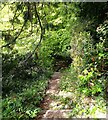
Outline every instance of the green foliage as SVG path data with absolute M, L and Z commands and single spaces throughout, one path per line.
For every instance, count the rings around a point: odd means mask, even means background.
M 44 92 L 47 86 L 47 82 L 46 79 L 53 73 L 55 65 L 57 68 L 58 66 L 57 62 L 60 62 L 60 58 L 66 62 L 68 60 L 66 59 L 71 57 L 73 61 L 70 68 L 64 72 L 64 76 L 60 83 L 60 89 L 69 92 L 74 93 L 73 98 L 62 98 L 60 99 L 64 106 L 69 103 L 69 107 L 74 109 L 71 116 L 76 116 L 76 114 L 82 115 L 83 113 L 86 117 L 90 114 L 95 114 L 97 106 L 98 107 L 102 105 L 94 106 L 91 112 L 88 106 L 86 108 L 82 102 L 83 98 L 81 95 L 85 97 L 97 97 L 102 96 L 98 99 L 104 103 L 104 101 L 100 98 L 104 96 L 104 92 L 107 88 L 106 84 L 107 82 L 108 56 L 107 49 L 108 43 L 107 41 L 108 37 L 108 31 L 107 10 L 108 6 L 107 3 L 42 3 L 17 3 L 13 2 L 11 3 L 2 3 L 1 6 L 0 17 L 2 21 L 0 24 L 2 33 L 2 39 L 0 43 L 2 45 L 3 71 L 3 117 L 19 119 L 23 119 L 24 118 L 29 119 L 33 118 L 37 115 L 40 110 L 39 105 L 42 100 L 44 96 Z M 104 109 L 105 103 L 102 107 L 102 111 Z M 72 103 L 68 102 L 72 100 Z
M 42 46 L 41 48 L 40 46 L 39 53 L 40 64 L 43 64 L 41 65 L 47 68 L 49 67 L 52 68 L 54 64 L 55 57 L 58 56 L 66 57 L 69 56 L 69 52 L 68 49 L 70 41 L 70 35 L 69 37 L 70 33 L 65 29 L 61 29 L 57 31 L 53 31 L 46 33 L 45 39 L 47 40 L 43 41 Z
M 63 76 L 61 80 L 59 85 L 61 90 L 64 90 L 68 92 L 73 92 L 74 94 L 76 87 L 77 89 L 76 85 L 77 87 L 77 74 L 72 66 L 71 68 L 69 68 L 63 71 Z M 74 84 L 74 88 L 73 86 Z
M 105 24 L 101 25 L 100 24 L 98 28 L 97 26 L 97 32 L 99 39 L 100 42 L 96 43 L 95 47 L 93 41 L 93 40 L 90 36 L 89 32 L 86 32 L 82 30 L 84 29 L 82 24 L 77 24 L 77 26 L 72 26 L 75 27 L 74 31 L 72 31 L 73 37 L 72 35 L 72 39 L 71 46 L 72 46 L 71 55 L 73 58 L 73 62 L 74 68 L 77 72 L 78 74 L 79 84 L 78 86 L 80 91 L 87 95 L 87 96 L 98 95 L 101 93 L 103 94 L 105 87 L 105 82 L 107 78 L 105 78 L 105 74 L 107 67 L 107 57 L 108 55 L 106 51 L 105 50 L 105 44 L 107 44 L 107 26 L 105 21 Z
M 107 12 L 108 4 L 104 2 L 100 3 L 95 3 L 97 2 L 93 3 L 93 2 L 88 3 L 84 2 L 86 3 L 79 3 L 80 11 L 79 10 L 78 15 L 80 18 L 81 22 L 84 21 L 88 24 L 85 26 L 85 30 L 90 32 L 91 36 L 93 39 L 93 43 L 94 45 L 101 40 L 99 38 L 96 31 L 97 28 L 101 23 L 102 25 L 105 20 L 106 22 L 108 17 Z
M 3 118 L 21 119 L 25 119 L 32 118 L 36 117 L 38 113 L 39 113 L 41 109 L 39 107 L 40 102 L 42 101 L 45 93 L 45 89 L 47 85 L 47 80 L 45 80 L 45 77 L 44 80 L 41 80 L 42 79 L 44 78 L 42 78 L 40 80 L 36 81 L 32 82 L 32 84 L 31 85 L 27 84 L 26 85 L 25 89 L 24 87 L 21 93 L 17 93 L 17 94 L 12 92 L 12 95 L 9 97 L 4 98 L 2 102 Z
M 84 97 L 93 98 L 98 104 L 98 99 L 102 100 L 104 105 L 101 110 L 105 112 L 105 102 L 103 98 L 101 98 L 105 96 L 105 94 L 104 90 L 106 89 L 107 73 L 107 66 L 108 68 L 107 61 L 107 56 L 108 56 L 106 47 L 107 41 L 107 22 L 102 23 L 104 24 L 99 24 L 97 28 L 94 28 L 95 33 L 93 34 L 98 35 L 98 42 L 93 38 L 89 32 L 87 32 L 84 30 L 85 28 L 83 24 L 77 21 L 76 24 L 77 25 L 72 26 L 72 32 L 71 30 L 72 35 L 71 46 L 71 51 L 70 49 L 71 55 L 73 60 L 71 68 L 69 72 L 71 74 L 67 74 L 64 78 L 62 78 L 60 85 L 60 89 L 65 91 L 69 90 L 73 92 L 74 92 L 74 90 L 71 88 L 75 88 L 75 97 L 76 95 L 77 100 L 75 99 L 71 99 L 76 101 L 73 101 L 73 103 L 76 103 L 73 110 L 71 114 L 71 117 L 87 117 L 90 115 L 91 115 L 95 116 L 96 112 L 98 109 L 96 108 L 100 108 L 100 105 L 94 106 L 90 111 L 90 106 L 86 104 L 85 106 L 83 102 Z M 85 23 L 84 23 L 86 27 L 89 24 Z M 76 71 L 76 77 L 75 75 L 74 71 L 75 73 Z M 75 76 L 75 79 L 72 77 Z M 95 44 L 94 46 L 94 42 L 95 40 Z M 71 104 L 71 108 L 73 104 Z M 74 83 L 73 81 L 74 79 Z M 96 97 L 97 95 L 97 99 Z
M 57 98 L 61 101 L 63 108 L 67 107 L 68 105 L 68 109 L 72 109 L 72 111 L 69 115 L 71 119 L 72 117 L 79 118 L 88 118 L 86 117 L 92 118 L 90 117 L 94 118 L 98 117 L 98 114 L 96 113 L 103 114 L 104 114 L 105 117 L 106 107 L 106 103 L 104 98 L 102 97 L 103 95 L 96 97 L 95 96 L 97 95 L 95 95 L 97 91 L 101 92 L 103 91 L 99 89 L 102 87 L 101 83 L 98 83 L 98 80 L 97 83 L 98 84 L 96 84 L 90 88 L 87 87 L 87 85 L 84 86 L 85 83 L 81 81 L 82 79 L 86 79 L 85 82 L 94 76 L 92 72 L 88 73 L 88 71 L 86 70 L 84 71 L 83 76 L 80 76 L 79 77 L 81 77 L 81 80 L 79 81 L 78 76 L 78 74 L 73 73 L 75 72 L 75 70 L 73 66 L 69 69 L 71 70 L 64 71 L 63 77 L 61 78 L 60 85 L 60 90 L 64 92 L 69 97 L 62 98 L 64 97 L 61 97 Z M 90 97 L 86 97 L 91 94 L 94 96 Z M 89 74 L 89 75 L 87 79 L 85 75 Z M 71 94 L 67 93 L 70 92 Z M 83 86 L 78 86 L 81 85 Z M 62 95 L 65 96 L 64 94 Z M 94 93 L 91 93 L 92 92 Z
M 49 3 L 41 3 L 37 4 L 33 3 L 14 3 L 4 4 L 4 2 L 1 6 L 2 8 L 0 12 L 0 16 L 2 20 L 2 23 L 0 23 L 2 32 L 2 39 L 0 42 L 3 47 L 2 51 L 3 63 L 3 118 L 7 117 L 8 118 L 22 119 L 24 118 L 26 119 L 35 117 L 40 110 L 39 105 L 43 98 L 45 89 L 46 89 L 47 81 L 45 81 L 46 77 L 50 77 L 51 73 L 52 73 L 54 64 L 55 64 L 54 54 L 55 56 L 59 55 L 64 57 L 69 56 L 68 48 L 70 41 L 70 35 L 69 31 L 65 28 L 67 25 L 67 17 L 70 16 L 71 10 L 71 6 L 74 6 L 68 4 L 70 12 L 66 16 L 65 13 L 67 10 L 63 12 L 59 9 L 65 10 L 63 9 L 67 6 L 65 4 L 61 4 L 51 3 L 49 8 Z M 39 43 L 40 37 L 42 33 L 42 37 L 43 36 L 41 44 L 37 49 L 36 47 Z M 44 80 L 40 80 L 42 75 Z M 41 26 L 39 25 L 41 21 Z M 36 9 L 35 7 L 36 4 Z M 37 14 L 36 12 L 37 9 Z

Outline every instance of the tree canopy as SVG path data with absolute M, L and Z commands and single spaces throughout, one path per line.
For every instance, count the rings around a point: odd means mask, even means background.
M 72 89 L 69 85 L 73 85 L 78 93 L 81 93 L 88 97 L 98 97 L 100 96 L 106 100 L 107 99 L 108 85 L 107 80 L 108 70 L 108 9 L 107 11 L 108 5 L 106 2 L 96 3 L 98 2 L 70 2 L 72 3 L 66 2 L 10 2 L 6 2 L 1 4 L 0 9 L 0 13 L 1 39 L 0 43 L 2 50 L 2 69 L 3 97 L 3 117 L 11 117 L 20 119 L 21 118 L 27 118 L 32 117 L 33 119 L 37 115 L 40 110 L 40 103 L 44 97 L 44 92 L 48 85 L 48 80 L 53 72 L 57 71 L 68 70 L 68 74 L 64 78 L 60 85 L 62 90 Z M 30 113 L 26 112 L 29 110 L 33 111 Z M 30 105 L 27 103 L 31 103 Z

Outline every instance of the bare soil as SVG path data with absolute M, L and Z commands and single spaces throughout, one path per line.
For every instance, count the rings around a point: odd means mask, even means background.
M 49 81 L 49 85 L 47 90 L 46 91 L 46 95 L 44 99 L 41 104 L 41 107 L 42 111 L 38 116 L 36 119 L 36 120 L 40 120 L 50 118 L 68 118 L 67 113 L 71 112 L 69 111 L 71 110 L 55 110 L 53 106 L 54 105 L 56 105 L 56 107 L 59 106 L 59 103 L 50 96 L 57 95 L 59 92 L 59 83 L 61 76 L 62 76 L 60 72 L 55 72 L 52 76 L 52 77 Z

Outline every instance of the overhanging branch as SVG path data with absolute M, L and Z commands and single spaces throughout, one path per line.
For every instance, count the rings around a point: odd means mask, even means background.
M 16 37 L 10 42 L 5 45 L 4 45 L 0 48 L 6 47 L 15 42 L 16 40 L 20 35 L 23 30 L 24 26 L 25 26 L 27 21 L 24 21 L 24 23 L 21 28 L 20 31 Z
M 35 18 L 37 18 L 40 26 L 41 31 L 40 38 L 40 39 L 38 43 L 32 52 L 20 65 L 24 65 L 25 62 L 30 58 L 31 58 L 34 53 L 41 43 L 43 36 L 44 32 L 40 18 L 39 13 L 38 15 L 36 4 L 34 4 L 35 10 Z

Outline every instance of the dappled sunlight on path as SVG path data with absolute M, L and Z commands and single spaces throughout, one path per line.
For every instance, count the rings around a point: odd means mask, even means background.
M 68 113 L 72 112 L 70 111 L 72 110 L 64 109 L 62 104 L 59 99 L 55 98 L 57 97 L 59 98 L 58 94 L 59 95 L 60 94 L 59 87 L 59 82 L 61 77 L 61 73 L 59 72 L 55 72 L 52 76 L 52 77 L 49 81 L 49 86 L 46 92 L 46 95 L 43 102 L 41 104 L 42 111 L 38 117 L 37 118 L 38 120 L 42 120 L 42 118 L 68 118 Z
M 76 93 L 71 92 L 67 91 L 62 91 L 59 89 L 59 85 L 60 79 L 63 75 L 59 72 L 55 72 L 52 76 L 52 77 L 49 81 L 48 90 L 47 88 L 45 97 L 40 106 L 42 110 L 38 116 L 37 118 L 36 116 L 36 120 L 43 120 L 48 118 L 52 119 L 53 118 L 69 118 L 69 117 L 72 112 L 74 103 L 76 100 L 77 99 L 75 95 Z M 82 98 L 81 101 L 77 104 L 82 104 L 86 107 L 84 107 L 84 110 L 82 108 L 81 112 L 82 110 L 84 111 L 85 110 L 88 105 L 89 107 L 89 109 L 92 110 L 95 108 L 95 102 L 92 98 L 84 97 L 80 97 Z M 87 115 L 86 118 L 106 118 L 106 114 L 101 112 L 102 111 L 96 110 L 95 115 L 91 116 L 93 115 Z M 85 113 L 83 113 L 79 115 L 76 115 L 75 119 L 76 118 L 85 118 Z M 78 100 L 77 101 L 78 103 Z

